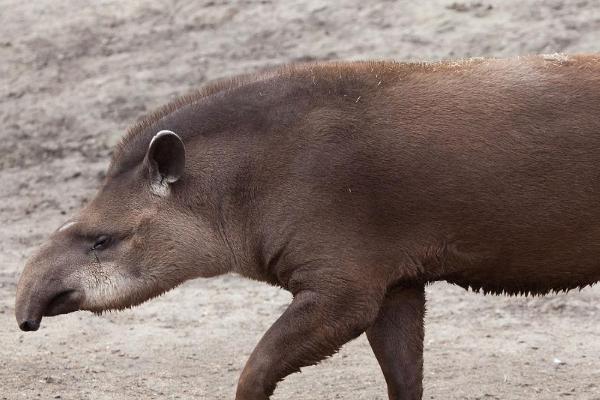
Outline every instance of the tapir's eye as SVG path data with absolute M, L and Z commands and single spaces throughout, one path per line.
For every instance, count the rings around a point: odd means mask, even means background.
M 110 245 L 111 241 L 111 240 L 110 236 L 106 235 L 102 235 L 98 236 L 94 243 L 92 247 L 92 250 L 101 250 L 105 249 Z

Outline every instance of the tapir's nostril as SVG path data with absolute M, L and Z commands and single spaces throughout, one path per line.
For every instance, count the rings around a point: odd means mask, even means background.
M 26 320 L 19 324 L 20 329 L 24 331 L 37 331 L 40 325 L 40 321 L 38 320 Z

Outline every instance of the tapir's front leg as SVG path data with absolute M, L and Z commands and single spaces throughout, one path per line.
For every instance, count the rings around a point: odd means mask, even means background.
M 368 339 L 380 365 L 387 383 L 390 400 L 421 400 L 422 396 L 424 323 L 425 303 L 425 296 L 424 287 L 422 285 L 413 287 L 397 287 L 390 290 L 385 297 L 377 320 L 366 332 Z
M 299 371 L 301 367 L 312 365 L 335 353 L 343 344 L 360 335 L 372 324 L 377 315 L 380 300 L 384 295 L 356 286 L 350 287 L 350 283 L 345 280 L 324 286 L 321 281 L 318 288 L 304 288 L 294 296 L 294 300 L 284 313 L 265 334 L 251 355 L 241 375 L 237 389 L 236 400 L 267 400 L 273 392 L 277 383 L 291 373 Z

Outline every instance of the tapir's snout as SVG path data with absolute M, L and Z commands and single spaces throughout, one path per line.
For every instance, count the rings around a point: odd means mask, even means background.
M 23 331 L 37 331 L 39 328 L 40 324 L 40 320 L 26 320 L 20 323 L 19 324 L 19 328 Z
M 70 289 L 56 291 L 47 286 L 40 289 L 30 289 L 29 293 L 20 294 L 17 296 L 16 311 L 16 318 L 20 329 L 24 331 L 35 331 L 39 329 L 42 317 L 47 316 L 52 316 L 69 313 L 79 310 L 82 303 L 83 296 L 78 291 Z
M 68 313 L 79 310 L 84 297 L 82 292 L 68 285 L 65 278 L 66 274 L 65 268 L 59 264 L 42 262 L 47 258 L 39 255 L 28 262 L 18 283 L 15 307 L 15 314 L 19 328 L 24 331 L 34 331 L 38 330 L 43 317 Z

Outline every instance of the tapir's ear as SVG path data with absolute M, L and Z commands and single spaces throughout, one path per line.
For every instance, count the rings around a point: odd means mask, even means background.
M 179 136 L 173 132 L 168 130 L 162 130 L 155 135 L 150 142 L 145 161 L 149 171 L 153 188 L 156 185 L 166 188 L 168 184 L 175 182 L 180 179 L 183 174 L 185 166 L 185 148 L 183 142 Z

